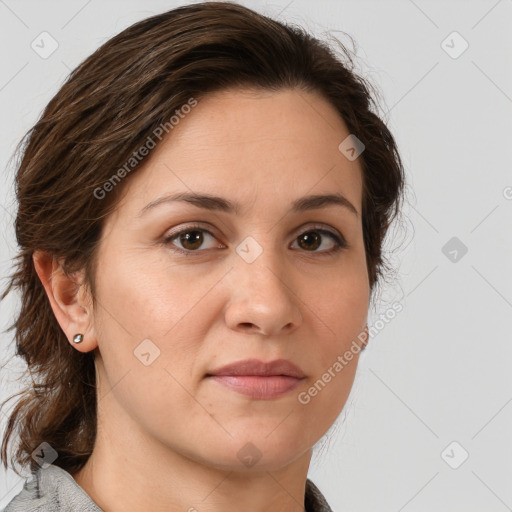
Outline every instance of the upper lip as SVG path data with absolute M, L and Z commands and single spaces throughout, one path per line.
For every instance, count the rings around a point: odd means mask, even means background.
M 248 359 L 229 364 L 211 371 L 206 376 L 214 375 L 255 376 L 288 376 L 298 378 L 304 378 L 304 373 L 298 367 L 289 361 L 284 359 L 280 359 L 268 362 L 264 362 L 257 359 Z

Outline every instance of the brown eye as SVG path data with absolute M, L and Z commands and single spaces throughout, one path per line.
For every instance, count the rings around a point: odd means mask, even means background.
M 176 251 L 181 252 L 188 255 L 194 252 L 202 252 L 199 250 L 205 242 L 205 236 L 215 240 L 215 236 L 207 230 L 198 226 L 190 226 L 165 238 L 164 241 L 166 244 L 170 244 L 174 246 Z M 212 244 L 211 247 L 219 247 L 219 244 Z M 179 242 L 181 246 L 179 246 L 174 242 Z
M 321 244 L 321 236 L 317 232 L 311 231 L 301 235 L 298 239 L 302 241 L 298 243 L 302 248 L 316 250 Z
M 320 255 L 329 255 L 343 248 L 347 247 L 345 240 L 329 230 L 317 228 L 313 228 L 304 232 L 296 238 L 300 249 L 306 252 L 317 253 Z M 205 243 L 205 237 L 216 240 L 213 234 L 200 226 L 190 226 L 180 231 L 172 234 L 165 238 L 164 242 L 173 246 L 172 249 L 177 252 L 187 256 L 202 252 L 201 249 Z M 325 239 L 329 239 L 334 243 L 329 247 L 321 249 L 325 244 Z M 217 244 L 213 243 L 210 248 L 224 248 L 223 244 Z
M 189 250 L 193 250 L 197 249 L 202 245 L 203 241 L 203 235 L 201 231 L 195 230 L 193 231 L 188 231 L 179 235 L 178 236 L 180 242 L 183 248 Z
M 297 238 L 300 248 L 308 252 L 331 253 L 347 246 L 347 244 L 336 235 L 328 230 L 322 229 L 312 229 L 303 233 Z M 325 235 L 327 235 L 330 239 L 334 241 L 334 247 L 329 248 L 319 251 L 318 248 L 322 246 Z

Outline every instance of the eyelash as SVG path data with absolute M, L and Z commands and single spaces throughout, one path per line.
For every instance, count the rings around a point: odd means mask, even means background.
M 194 251 L 182 249 L 172 244 L 172 241 L 181 235 L 188 232 L 197 231 L 203 232 L 208 234 L 215 238 L 215 236 L 208 230 L 199 225 L 191 225 L 183 229 L 164 238 L 163 242 L 170 247 L 172 251 L 185 256 L 193 256 L 204 251 L 198 250 Z M 334 254 L 343 249 L 349 247 L 345 240 L 329 230 L 318 226 L 313 226 L 304 231 L 298 236 L 311 232 L 316 232 L 330 236 L 336 243 L 336 246 L 332 249 L 325 251 L 304 251 L 307 252 L 317 253 L 323 256 L 329 256 Z

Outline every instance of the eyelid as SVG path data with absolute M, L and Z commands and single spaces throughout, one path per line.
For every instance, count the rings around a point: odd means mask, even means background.
M 208 233 L 214 237 L 217 238 L 215 234 L 212 231 L 213 228 L 207 224 L 203 224 L 199 222 L 193 222 L 190 224 L 180 225 L 179 227 L 170 231 L 165 234 L 163 238 L 166 240 L 173 238 L 182 233 L 195 230 L 199 230 L 204 231 Z
M 312 230 L 319 230 L 327 232 L 339 238 L 342 242 L 346 243 L 345 238 L 341 232 L 337 229 L 328 225 L 320 223 L 305 223 L 295 230 L 294 229 L 294 233 L 300 234 Z

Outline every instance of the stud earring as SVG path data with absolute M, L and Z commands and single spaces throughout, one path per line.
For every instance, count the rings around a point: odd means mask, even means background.
M 74 335 L 73 342 L 75 343 L 79 343 L 83 341 L 83 334 L 79 334 L 81 333 Z

